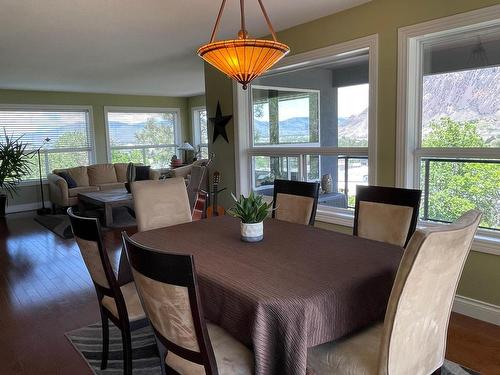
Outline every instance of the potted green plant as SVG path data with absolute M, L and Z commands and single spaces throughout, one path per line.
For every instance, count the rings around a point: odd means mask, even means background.
M 4 137 L 0 141 L 0 217 L 4 217 L 7 200 L 7 195 L 13 196 L 17 191 L 18 185 L 26 175 L 30 174 L 31 170 L 31 159 L 34 153 L 34 152 L 26 150 L 28 144 L 21 141 L 22 136 L 15 138 L 7 135 L 4 129 Z
M 241 221 L 240 228 L 242 241 L 249 242 L 257 242 L 263 240 L 263 222 L 264 220 L 272 209 L 272 203 L 266 203 L 261 195 L 257 195 L 252 192 L 247 197 L 240 195 L 239 199 L 232 194 L 233 199 L 235 200 L 235 205 L 227 212 L 232 216 L 240 219 Z

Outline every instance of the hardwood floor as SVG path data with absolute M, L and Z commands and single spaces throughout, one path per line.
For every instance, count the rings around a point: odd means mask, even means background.
M 12 375 L 45 374 L 92 374 L 83 360 L 64 336 L 66 332 L 99 321 L 99 316 L 94 289 L 78 250 L 73 240 L 63 240 L 33 221 L 33 214 L 15 214 L 0 222 L 0 373 Z M 500 327 L 453 313 L 449 328 L 447 358 L 488 375 L 500 375 Z M 105 241 L 114 264 L 118 265 L 120 231 L 105 233 Z

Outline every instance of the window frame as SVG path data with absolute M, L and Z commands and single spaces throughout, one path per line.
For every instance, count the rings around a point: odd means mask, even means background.
M 192 119 L 191 123 L 192 131 L 192 141 L 196 151 L 198 146 L 208 149 L 209 142 L 208 135 L 208 114 L 206 106 L 191 107 L 191 115 Z M 207 143 L 201 143 L 201 129 L 199 117 L 199 112 L 204 111 L 207 113 Z
M 436 39 L 443 40 L 456 38 L 457 34 L 477 33 L 481 29 L 494 26 L 500 28 L 500 5 L 490 7 L 430 21 L 398 29 L 398 67 L 396 153 L 396 186 L 404 188 L 420 188 L 420 159 L 428 157 L 458 159 L 468 158 L 491 159 L 500 159 L 500 150 L 496 148 L 426 148 L 421 146 L 422 128 L 421 124 L 423 63 L 422 54 L 424 42 L 431 42 Z M 474 250 L 483 252 L 500 255 L 500 231 L 479 228 L 474 243 Z M 430 227 L 444 225 L 438 222 L 419 220 L 419 226 Z
M 377 103 L 378 81 L 378 33 L 369 36 L 286 57 L 265 75 L 306 67 L 312 67 L 318 64 L 341 58 L 367 50 L 369 58 L 369 114 L 368 147 L 306 147 L 288 146 L 268 147 L 259 146 L 253 147 L 253 129 L 251 115 L 251 99 L 250 90 L 244 90 L 233 81 L 233 105 L 235 130 L 236 194 L 248 194 L 252 186 L 253 181 L 252 170 L 252 156 L 291 156 L 299 154 L 306 155 L 345 155 L 354 157 L 359 156 L 368 156 L 370 172 L 368 183 L 377 185 L 377 126 L 378 110 Z M 318 206 L 316 220 L 346 226 L 353 226 L 353 210 L 323 206 Z
M 82 152 L 86 151 L 89 155 L 89 165 L 96 162 L 96 151 L 94 126 L 93 107 L 90 105 L 62 105 L 30 104 L 0 104 L 0 111 L 11 111 L 54 112 L 86 112 L 87 116 L 87 133 L 89 141 L 89 148 L 83 148 L 71 149 L 70 151 Z M 48 154 L 68 152 L 69 149 L 42 149 L 40 152 L 43 164 L 44 162 L 48 173 L 53 172 L 48 169 Z M 20 182 L 19 186 L 32 186 L 40 184 L 39 179 L 35 177 L 35 179 L 24 180 Z M 47 175 L 42 175 L 42 183 L 47 184 Z
M 106 157 L 108 163 L 112 163 L 112 153 L 113 149 L 121 150 L 135 150 L 133 149 L 144 150 L 150 148 L 158 148 L 175 147 L 175 154 L 177 154 L 179 145 L 182 143 L 182 125 L 181 112 L 180 108 L 147 107 L 117 106 L 104 106 L 104 119 L 105 127 L 106 149 Z M 174 126 L 174 144 L 126 146 L 111 146 L 110 141 L 110 136 L 108 116 L 109 113 L 168 113 L 176 113 L 177 120 Z

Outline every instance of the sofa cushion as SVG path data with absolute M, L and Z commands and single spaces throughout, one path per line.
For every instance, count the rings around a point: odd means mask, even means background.
M 83 193 L 90 192 L 99 191 L 99 187 L 95 186 L 89 186 L 85 187 L 77 187 L 69 189 L 68 190 L 69 197 L 77 197 L 79 193 Z
M 122 182 L 113 182 L 115 183 L 110 183 L 100 184 L 96 186 L 101 190 L 108 190 L 119 189 L 123 189 L 125 188 L 125 184 Z
M 116 172 L 113 164 L 96 164 L 87 167 L 88 174 L 89 180 L 90 185 L 98 185 L 110 183 L 114 183 L 118 182 Z
M 58 174 L 61 172 L 67 172 L 73 179 L 76 183 L 78 187 L 85 186 L 89 186 L 89 178 L 87 172 L 87 167 L 85 166 L 81 166 L 72 168 L 64 169 L 57 169 L 53 171 L 54 174 Z
M 150 178 L 150 166 L 137 166 L 139 165 L 135 166 L 135 181 L 140 181 L 149 180 Z
M 115 163 L 114 166 L 117 179 L 118 182 L 127 182 L 127 171 L 128 163 Z
M 77 184 L 75 180 L 65 171 L 62 171 L 58 173 L 59 176 L 65 180 L 67 184 L 69 189 L 76 188 L 77 186 Z

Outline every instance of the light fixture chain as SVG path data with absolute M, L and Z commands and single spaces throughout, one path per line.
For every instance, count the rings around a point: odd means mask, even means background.
M 262 0 L 258 0 L 260 6 L 265 19 L 270 30 L 274 41 L 277 42 L 277 36 L 274 30 L 270 20 L 262 2 Z
M 215 25 L 214 26 L 210 40 L 210 43 L 214 42 L 216 35 L 220 22 L 225 6 L 226 2 L 226 0 L 222 0 L 221 6 L 219 10 Z
M 241 24 L 242 38 L 245 39 L 246 39 L 247 31 L 246 33 L 245 16 L 245 11 L 244 0 L 240 0 L 240 8 Z

